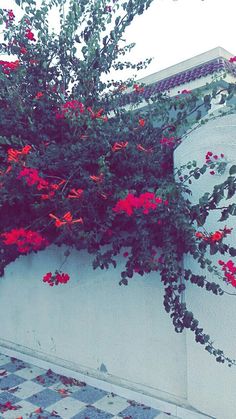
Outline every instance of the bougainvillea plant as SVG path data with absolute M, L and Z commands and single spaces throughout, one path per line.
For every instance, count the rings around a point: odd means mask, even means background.
M 205 121 L 202 117 L 211 109 L 211 99 L 229 103 L 235 93 L 233 84 L 222 87 L 216 82 L 206 87 L 204 93 L 185 89 L 175 97 L 160 92 L 145 100 L 145 87 L 132 78 L 126 82 L 108 79 L 111 68 L 118 71 L 126 68 L 141 69 L 149 63 L 148 59 L 136 65 L 123 60 L 134 44 L 124 45 L 124 32 L 136 15 L 141 15 L 153 0 L 114 0 L 109 3 L 105 0 L 71 0 L 68 5 L 62 0 L 43 0 L 39 8 L 34 0 L 15 0 L 23 8 L 23 16 L 17 21 L 13 10 L 0 9 L 0 22 L 5 36 L 1 43 L 0 80 L 0 244 L 0 272 L 4 276 L 4 267 L 21 255 L 42 250 L 51 244 L 64 245 L 78 250 L 85 249 L 94 256 L 93 268 L 108 269 L 110 265 L 116 267 L 116 256 L 122 254 L 126 263 L 119 283 L 126 286 L 131 277 L 158 271 L 157 278 L 164 283 L 164 308 L 171 316 L 176 332 L 192 329 L 196 340 L 220 362 L 234 363 L 222 351 L 215 348 L 212 340 L 204 331 L 181 298 L 188 281 L 218 296 L 236 285 L 236 266 L 232 259 L 236 254 L 236 250 L 225 242 L 232 229 L 225 225 L 227 218 L 236 215 L 235 203 L 225 204 L 225 199 L 235 195 L 235 166 L 230 167 L 228 178 L 200 199 L 198 204 L 191 204 L 189 197 L 192 179 L 197 179 L 206 172 L 213 176 L 225 172 L 227 164 L 223 150 L 219 156 L 210 149 L 205 157 L 205 164 L 200 168 L 194 161 L 174 171 L 173 152 L 189 131 Z M 46 272 L 41 281 L 50 286 L 68 283 L 70 277 L 56 266 L 54 272 Z M 209 232 L 203 227 L 212 209 L 219 211 L 223 227 Z M 191 254 L 202 269 L 202 275 L 183 268 L 182 261 L 185 254 Z M 55 34 L 48 25 L 48 14 L 53 7 L 59 11 L 60 30 Z M 209 252 L 212 256 L 218 252 L 220 256 L 217 266 L 209 259 Z M 217 277 L 217 282 L 207 280 L 205 269 Z M 123 95 L 130 95 L 130 106 L 122 106 Z M 65 257 L 70 257 L 67 249 Z

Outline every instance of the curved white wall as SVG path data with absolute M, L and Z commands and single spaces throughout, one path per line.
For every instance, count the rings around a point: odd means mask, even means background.
M 208 354 L 200 344 L 196 344 L 192 333 L 187 333 L 187 366 L 188 392 L 187 396 L 190 403 L 197 408 L 219 419 L 236 419 L 236 399 L 235 395 L 236 381 L 236 367 L 230 368 L 215 361 L 214 357 Z M 236 296 L 230 296 L 226 295 L 219 297 L 206 292 L 191 283 L 186 290 L 186 302 L 190 310 L 194 312 L 206 332 L 210 334 L 217 348 L 224 350 L 229 357 L 236 359 Z M 190 134 L 188 138 L 179 146 L 175 153 L 175 165 L 180 166 L 191 160 L 196 160 L 200 165 L 204 162 L 207 151 L 212 151 L 216 154 L 224 153 L 231 166 L 236 160 L 236 115 L 228 115 L 209 122 Z M 223 182 L 227 173 L 222 176 L 212 176 L 208 173 L 204 175 L 198 180 L 194 181 L 191 187 L 193 193 L 192 198 L 193 202 L 197 202 L 198 198 L 206 192 L 210 192 L 214 185 Z M 236 238 L 236 217 L 232 217 L 224 222 L 218 223 L 219 213 L 215 211 L 209 218 L 206 224 L 207 231 L 214 231 L 225 226 L 234 227 L 233 232 L 227 242 L 235 246 Z M 185 263 L 198 273 L 202 271 L 192 259 L 186 258 Z M 236 293 L 236 289 L 221 282 L 222 289 Z M 228 260 L 232 257 L 219 255 L 211 257 L 217 263 L 218 259 Z M 208 274 L 208 279 L 217 282 L 216 278 Z

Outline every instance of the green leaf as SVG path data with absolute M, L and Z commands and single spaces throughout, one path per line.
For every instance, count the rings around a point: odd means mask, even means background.
M 230 247 L 229 250 L 229 254 L 234 257 L 235 255 L 236 257 L 236 249 L 232 247 Z
M 232 166 L 231 167 L 229 171 L 230 176 L 231 175 L 236 174 L 236 165 L 234 165 Z

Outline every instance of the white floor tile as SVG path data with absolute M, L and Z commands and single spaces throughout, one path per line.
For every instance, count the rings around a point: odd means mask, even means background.
M 30 380 L 35 378 L 38 376 L 46 373 L 46 370 L 40 368 L 35 366 L 31 366 L 31 367 L 24 368 L 15 372 L 14 373 L 14 374 L 26 379 Z
M 16 396 L 20 398 L 25 399 L 33 395 L 34 394 L 39 392 L 45 389 L 46 388 L 41 385 L 31 381 L 27 381 L 17 386 L 20 388 L 13 394 Z
M 109 395 L 108 395 L 106 396 L 95 403 L 93 403 L 93 406 L 106 412 L 116 415 L 121 411 L 125 409 L 131 405 L 125 399 L 118 396 L 111 397 L 113 396 Z
M 10 362 L 11 362 L 10 358 L 4 355 L 0 355 L 0 366 L 1 366 Z
M 70 397 L 66 397 L 64 398 L 52 405 L 50 405 L 50 409 L 48 408 L 46 409 L 51 411 L 55 410 L 59 415 L 63 417 L 63 419 L 69 419 L 79 412 L 85 408 L 86 404 Z

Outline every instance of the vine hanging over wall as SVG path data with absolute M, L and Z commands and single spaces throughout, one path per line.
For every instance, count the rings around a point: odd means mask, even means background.
M 214 176 L 229 168 L 223 152 L 219 156 L 209 149 L 204 166 L 198 167 L 195 161 L 186 163 L 186 167 L 174 170 L 173 153 L 189 130 L 205 122 L 204 117 L 210 109 L 212 99 L 229 103 L 235 92 L 234 84 L 221 89 L 216 81 L 207 87 L 204 92 L 184 90 L 174 97 L 158 92 L 145 100 L 145 86 L 130 78 L 127 82 L 109 80 L 109 73 L 112 68 L 119 70 L 130 68 L 138 70 L 147 66 L 150 59 L 134 64 L 122 59 L 134 45 L 123 45 L 123 34 L 136 15 L 142 14 L 151 4 L 152 0 L 114 0 L 110 5 L 104 0 L 71 0 L 67 12 L 63 12 L 64 0 L 43 0 L 40 9 L 33 0 L 15 1 L 23 7 L 23 16 L 17 23 L 13 10 L 0 10 L 0 23 L 5 31 L 0 53 L 6 55 L 6 59 L 0 61 L 0 212 L 1 236 L 0 271 L 3 276 L 5 267 L 19 256 L 42 250 L 51 244 L 66 245 L 70 248 L 83 249 L 94 255 L 93 268 L 108 269 L 110 265 L 116 267 L 116 256 L 121 253 L 126 261 L 125 270 L 121 272 L 120 285 L 126 285 L 135 274 L 142 275 L 158 271 L 164 286 L 164 308 L 171 316 L 176 332 L 191 329 L 196 339 L 220 362 L 235 363 L 214 346 L 210 336 L 206 334 L 181 298 L 188 281 L 219 297 L 236 284 L 235 248 L 227 244 L 227 237 L 233 230 L 226 224 L 228 218 L 236 215 L 236 204 L 226 202 L 235 195 L 235 180 L 236 166 L 230 167 L 228 179 L 203 196 L 195 206 L 189 200 L 192 179 L 197 179 L 207 172 Z M 68 283 L 70 277 L 61 267 L 55 267 L 55 272 L 46 272 L 42 282 L 51 286 Z M 58 7 L 60 18 L 60 30 L 58 34 L 49 30 L 48 14 L 54 5 Z M 185 254 L 191 254 L 203 270 L 202 276 L 183 268 L 182 261 Z M 219 211 L 222 227 L 209 232 L 203 226 L 211 211 Z M 121 106 L 124 94 L 130 94 L 130 107 Z M 217 266 L 206 255 L 220 254 Z M 213 275 L 211 282 L 206 279 L 205 268 Z M 69 258 L 69 249 L 64 255 Z

